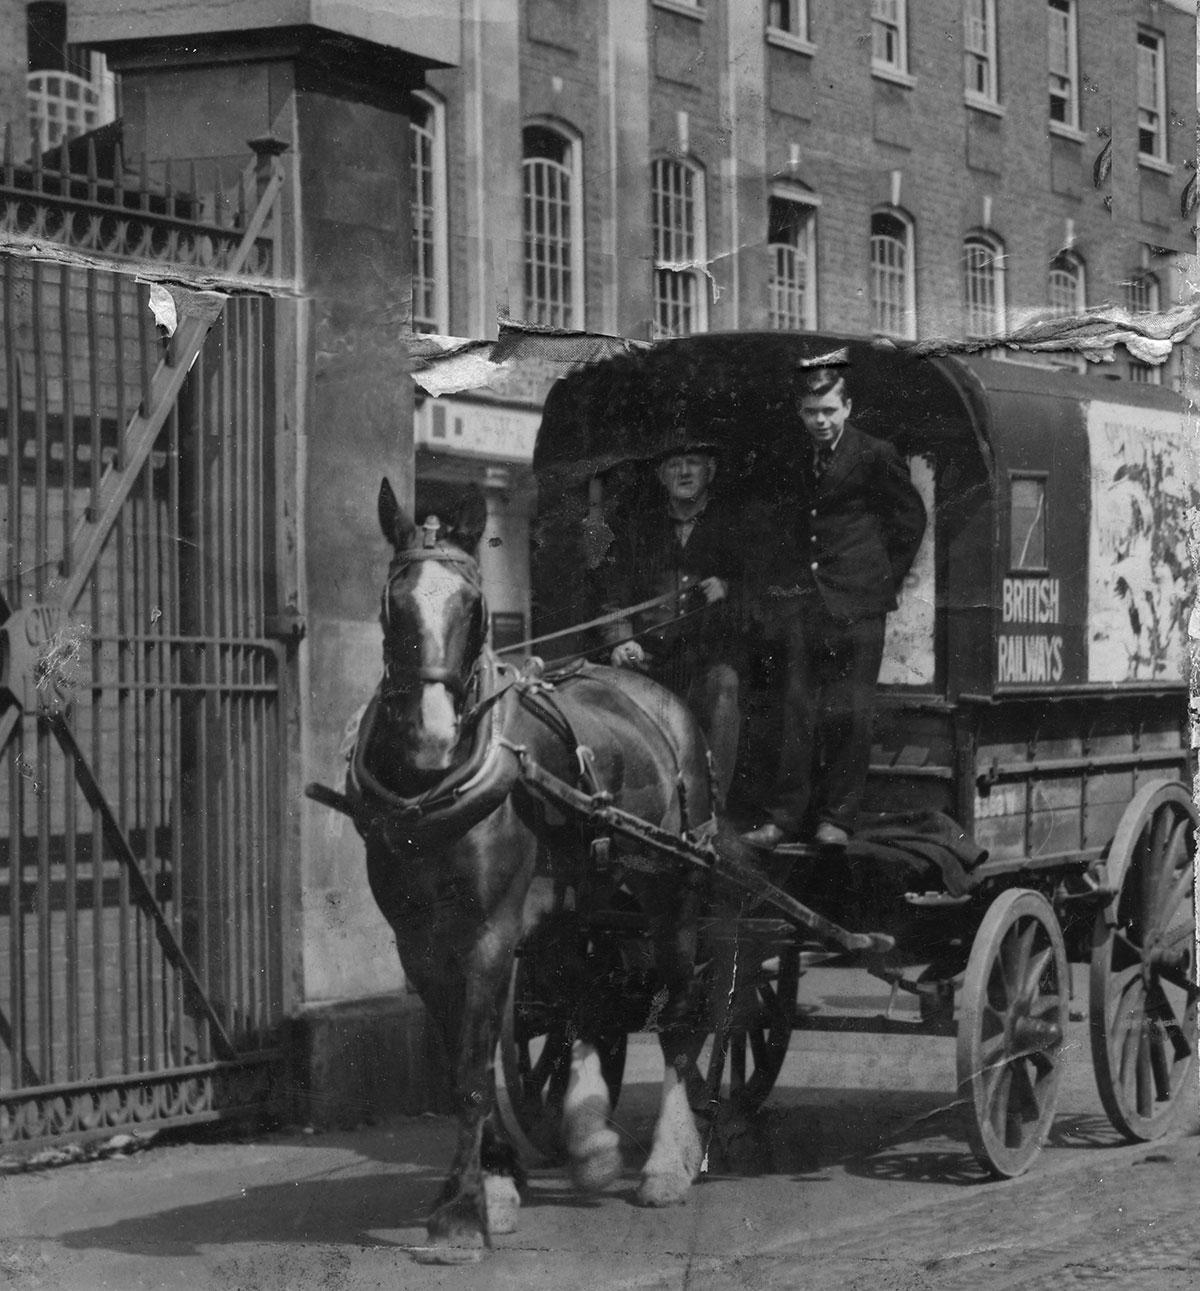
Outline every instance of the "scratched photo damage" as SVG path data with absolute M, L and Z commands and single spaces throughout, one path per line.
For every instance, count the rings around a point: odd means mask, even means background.
M 1197 12 L 1186 0 L 244 0 L 1 0 L 0 273 L 0 1270 L 28 1286 L 547 1286 L 1043 1287 L 1071 1278 L 1182 1288 L 1195 1282 L 1200 1088 L 1195 883 L 1197 455 Z

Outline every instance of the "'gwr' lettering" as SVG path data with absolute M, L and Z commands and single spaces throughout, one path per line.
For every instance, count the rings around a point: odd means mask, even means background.
M 1056 578 L 1005 578 L 1003 582 L 1002 611 L 1003 621 L 1007 623 L 1056 623 L 1060 621 L 1060 580 Z

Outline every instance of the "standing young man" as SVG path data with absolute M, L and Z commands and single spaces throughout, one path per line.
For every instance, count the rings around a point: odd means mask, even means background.
M 791 585 L 771 589 L 781 599 L 786 637 L 787 676 L 775 801 L 769 822 L 743 836 L 762 849 L 810 836 L 821 845 L 843 846 L 853 828 L 867 777 L 877 683 L 882 657 L 886 614 L 897 607 L 898 592 L 919 548 L 926 524 L 926 511 L 902 458 L 891 445 L 857 430 L 849 421 L 852 406 L 843 367 L 799 368 L 797 408 L 806 441 L 797 447 L 793 522 L 798 554 L 789 573 Z
M 659 460 L 655 473 L 664 495 L 662 504 L 632 514 L 613 544 L 605 600 L 610 609 L 637 603 L 666 592 L 676 594 L 665 608 L 612 626 L 608 634 L 613 666 L 639 668 L 684 698 L 699 721 L 709 743 L 719 801 L 724 803 L 734 771 L 740 733 L 739 640 L 731 599 L 740 584 L 744 562 L 734 517 L 710 496 L 710 486 L 718 468 L 713 445 L 692 442 L 673 449 Z M 683 613 L 690 616 L 679 623 L 663 622 Z

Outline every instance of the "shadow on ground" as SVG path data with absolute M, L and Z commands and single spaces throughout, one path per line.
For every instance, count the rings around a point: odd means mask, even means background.
M 324 1244 L 332 1247 L 397 1246 L 417 1239 L 452 1152 L 453 1130 L 450 1120 L 431 1119 L 345 1134 L 312 1137 L 280 1135 L 257 1140 L 256 1147 L 279 1141 L 292 1155 L 293 1167 L 276 1165 L 272 1171 L 290 1178 L 250 1185 L 235 1193 L 163 1209 L 118 1222 L 62 1233 L 63 1246 L 80 1251 L 104 1249 L 131 1254 L 188 1256 L 214 1244 Z M 835 1167 L 851 1176 L 895 1183 L 930 1182 L 957 1188 L 977 1186 L 988 1178 L 970 1154 L 958 1106 L 943 1092 L 802 1090 L 750 1117 L 722 1117 L 708 1140 L 708 1177 L 718 1180 L 774 1175 L 796 1182 L 821 1182 Z M 626 1086 L 614 1120 L 622 1134 L 626 1171 L 603 1200 L 633 1202 L 636 1175 L 650 1144 L 659 1090 L 649 1083 Z M 1057 1119 L 1047 1148 L 1071 1150 L 1116 1147 L 1121 1140 L 1101 1115 L 1062 1115 Z M 562 1167 L 535 1168 L 524 1203 L 526 1209 L 585 1209 L 602 1203 L 573 1192 Z M 336 1154 L 336 1164 L 315 1172 L 305 1171 L 306 1146 Z M 163 1190 L 164 1200 L 189 1188 L 187 1178 L 177 1173 Z M 240 1167 L 248 1179 L 260 1167 Z

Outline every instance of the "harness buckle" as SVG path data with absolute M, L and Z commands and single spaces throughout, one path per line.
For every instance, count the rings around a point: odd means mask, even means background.
M 580 770 L 580 780 L 592 798 L 594 806 L 602 806 L 612 803 L 613 795 L 605 790 L 600 780 L 595 761 L 595 754 L 591 747 L 582 744 L 575 747 Z
M 441 523 L 437 516 L 430 514 L 422 524 L 422 548 L 427 549 L 432 549 L 436 547 Z

